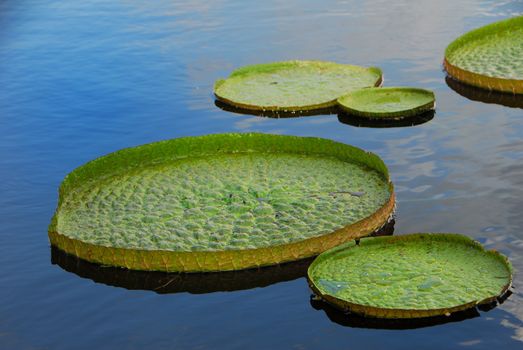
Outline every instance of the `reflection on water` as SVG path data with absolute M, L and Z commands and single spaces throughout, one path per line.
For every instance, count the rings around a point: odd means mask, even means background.
M 133 290 L 149 290 L 161 294 L 186 292 L 194 294 L 199 294 L 226 291 L 235 291 L 268 286 L 275 283 L 293 280 L 305 276 L 308 267 L 313 259 L 306 259 L 295 262 L 263 268 L 227 272 L 205 273 L 192 273 L 188 274 L 141 271 L 136 271 L 120 268 L 104 266 L 92 263 L 68 254 L 55 247 L 51 247 L 51 261 L 66 271 L 74 273 L 80 277 L 90 279 L 97 283 Z
M 431 110 L 415 116 L 397 120 L 387 120 L 371 119 L 352 115 L 342 112 L 338 112 L 338 118 L 339 122 L 353 126 L 357 127 L 378 128 L 385 128 L 406 127 L 418 125 L 426 123 L 433 119 L 435 115 L 435 111 Z
M 445 79 L 446 83 L 449 87 L 460 95 L 474 101 L 477 101 L 492 104 L 497 104 L 514 108 L 523 108 L 523 95 L 516 95 L 508 93 L 504 93 L 482 89 L 462 83 L 448 76 Z
M 428 111 L 418 115 L 398 120 L 386 120 L 372 119 L 351 115 L 339 110 L 339 108 L 335 107 L 309 111 L 295 111 L 289 112 L 281 111 L 259 110 L 253 110 L 238 108 L 225 103 L 219 100 L 214 101 L 215 106 L 225 111 L 237 114 L 246 115 L 251 115 L 270 118 L 296 118 L 309 116 L 332 115 L 337 114 L 339 122 L 357 127 L 380 128 L 409 127 L 426 123 L 433 119 L 435 115 L 435 110 Z
M 328 108 L 317 109 L 308 111 L 282 111 L 260 110 L 254 110 L 235 107 L 216 99 L 214 103 L 219 108 L 225 111 L 238 114 L 244 114 L 272 118 L 294 118 L 298 117 L 309 116 L 328 115 L 337 113 L 337 108 L 334 107 Z
M 441 65 L 445 48 L 453 39 L 474 28 L 523 13 L 523 0 L 315 1 L 261 1 L 248 4 L 228 0 L 128 1 L 82 1 L 30 0 L 0 2 L 0 189 L 0 287 L 0 349 L 118 349 L 122 348 L 241 349 L 315 349 L 319 348 L 400 349 L 411 347 L 434 349 L 519 349 L 523 341 L 523 294 L 518 288 L 504 304 L 474 319 L 433 327 L 397 332 L 341 327 L 309 306 L 307 282 L 302 278 L 232 293 L 164 294 L 110 287 L 67 273 L 49 262 L 49 245 L 46 228 L 56 206 L 57 188 L 65 175 L 85 162 L 118 149 L 175 137 L 242 131 L 321 137 L 356 146 L 380 155 L 389 168 L 398 199 L 397 232 L 459 232 L 481 241 L 489 249 L 496 249 L 508 255 L 516 270 L 523 271 L 523 120 L 520 109 L 471 101 L 448 88 Z M 383 68 L 386 86 L 417 86 L 435 91 L 438 103 L 437 118 L 412 128 L 357 128 L 343 126 L 335 116 L 298 118 L 262 118 L 230 113 L 214 106 L 213 81 L 229 74 L 234 68 L 252 64 L 295 59 L 313 59 Z M 521 286 L 523 275 L 516 272 L 514 285 Z
M 509 289 L 503 296 L 498 298 L 498 301 L 461 311 L 453 313 L 449 316 L 440 316 L 410 319 L 388 319 L 370 318 L 344 312 L 318 299 L 312 295 L 310 299 L 310 304 L 314 309 L 324 311 L 328 318 L 332 321 L 343 326 L 359 328 L 386 329 L 412 329 L 429 327 L 449 323 L 462 321 L 480 316 L 480 310 L 484 312 L 490 311 L 498 305 L 503 303 L 512 293 Z
M 203 273 L 172 273 L 128 270 L 123 268 L 104 266 L 86 261 L 52 246 L 51 251 L 51 262 L 64 270 L 75 274 L 83 278 L 90 279 L 97 283 L 133 290 L 149 290 L 161 294 L 178 293 L 185 292 L 195 294 L 243 290 L 268 286 L 276 283 L 293 280 L 306 276 L 307 270 L 314 257 L 284 264 L 254 269 L 236 271 Z M 394 219 L 375 232 L 370 236 L 384 236 L 393 234 L 395 221 Z
M 454 322 L 458 322 L 469 319 L 481 316 L 476 308 L 455 313 L 450 316 L 440 316 L 427 318 L 411 319 L 388 319 L 368 318 L 356 315 L 345 313 L 321 301 L 311 297 L 310 302 L 311 306 L 315 309 L 324 312 L 331 321 L 346 327 L 359 328 L 384 329 L 412 329 L 428 327 Z

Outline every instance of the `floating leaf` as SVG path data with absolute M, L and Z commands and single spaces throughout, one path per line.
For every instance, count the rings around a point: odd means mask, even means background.
M 411 235 L 368 238 L 361 239 L 358 245 L 352 242 L 340 246 L 319 255 L 308 269 L 309 282 L 313 290 L 319 297 L 341 309 L 366 316 L 386 318 L 414 318 L 444 315 L 474 307 L 478 304 L 490 303 L 507 291 L 512 282 L 512 268 L 505 256 L 493 251 L 486 251 L 480 244 L 465 236 L 454 234 L 411 234 Z M 339 285 L 345 288 L 333 288 Z
M 70 173 L 61 185 L 58 208 L 49 229 L 51 244 L 88 261 L 141 270 L 188 271 L 234 270 L 275 264 L 312 256 L 353 238 L 368 235 L 383 225 L 391 215 L 394 204 L 394 195 L 385 165 L 377 156 L 354 147 L 324 139 L 260 134 L 223 134 L 169 140 L 119 151 L 92 161 Z M 365 195 L 328 195 L 339 190 L 354 193 L 364 191 Z
M 344 111 L 356 116 L 377 119 L 401 119 L 418 115 L 434 109 L 435 103 L 435 98 L 433 92 L 423 89 L 399 87 L 389 87 L 385 88 L 370 88 L 357 90 L 339 98 L 337 102 Z
M 487 89 L 523 95 L 523 16 L 501 21 L 476 29 L 465 34 L 453 41 L 446 49 L 444 64 L 446 70 L 451 77 L 468 84 Z
M 214 93 L 219 100 L 235 107 L 251 110 L 272 111 L 281 111 L 285 112 L 315 110 L 335 106 L 337 98 L 353 90 L 368 87 L 380 86 L 382 79 L 381 69 L 374 67 L 368 68 L 350 65 L 319 61 L 286 61 L 246 66 L 236 70 L 227 79 L 216 81 L 214 88 Z

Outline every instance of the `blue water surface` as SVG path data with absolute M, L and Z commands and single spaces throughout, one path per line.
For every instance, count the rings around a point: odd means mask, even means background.
M 514 294 L 502 305 L 473 319 L 409 330 L 383 330 L 339 325 L 311 306 L 306 278 L 301 277 L 257 288 L 196 294 L 183 291 L 163 294 L 97 282 L 52 264 L 47 228 L 57 202 L 57 188 L 66 174 L 85 162 L 118 149 L 169 138 L 212 133 L 249 131 L 323 137 L 351 144 L 378 153 L 388 165 L 397 191 L 398 206 L 395 234 L 415 232 L 462 232 L 508 255 L 517 271 L 523 271 L 523 109 L 469 100 L 447 86 L 441 64 L 446 45 L 462 33 L 494 21 L 523 14 L 523 0 L 280 1 L 69 1 L 5 0 L 0 3 L 0 349 L 346 349 L 457 349 L 515 349 L 523 347 L 523 301 L 521 273 L 516 272 Z M 387 86 L 415 86 L 435 90 L 438 110 L 430 122 L 412 127 L 374 129 L 343 124 L 336 115 L 275 119 L 230 113 L 215 107 L 212 83 L 241 65 L 289 59 L 317 59 L 364 65 L 381 66 Z

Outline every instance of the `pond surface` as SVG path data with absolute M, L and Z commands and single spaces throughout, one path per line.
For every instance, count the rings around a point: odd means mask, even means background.
M 188 278 L 154 274 L 96 273 L 96 267 L 63 261 L 49 246 L 46 230 L 57 203 L 57 189 L 64 176 L 74 168 L 98 156 L 123 148 L 174 137 L 212 133 L 254 131 L 330 138 L 378 153 L 389 167 L 399 200 L 394 234 L 417 232 L 460 232 L 508 255 L 516 269 L 523 272 L 523 102 L 508 97 L 497 104 L 495 95 L 476 94 L 456 85 L 447 86 L 441 65 L 445 46 L 459 35 L 478 26 L 523 13 L 523 1 L 387 1 L 299 2 L 167 1 L 81 2 L 8 0 L 0 2 L 0 206 L 0 301 L 0 349 L 109 349 L 170 348 L 193 349 L 302 349 L 335 348 L 369 349 L 440 348 L 511 349 L 523 347 L 523 276 L 516 271 L 514 294 L 498 307 L 465 320 L 412 329 L 381 329 L 379 324 L 348 320 L 316 308 L 310 303 L 304 263 L 263 272 Z M 359 123 L 333 115 L 278 119 L 231 113 L 216 107 L 212 93 L 213 82 L 241 65 L 296 58 L 325 60 L 382 67 L 386 86 L 415 86 L 436 91 L 437 113 L 412 127 L 382 128 L 358 127 Z

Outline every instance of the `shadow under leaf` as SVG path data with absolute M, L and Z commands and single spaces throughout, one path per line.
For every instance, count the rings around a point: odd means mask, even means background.
M 515 95 L 515 94 L 492 91 L 475 87 L 462 83 L 448 76 L 447 76 L 445 80 L 449 88 L 460 95 L 470 100 L 491 104 L 496 104 L 513 108 L 523 108 L 523 95 Z
M 284 111 L 262 110 L 254 110 L 235 107 L 225 103 L 219 100 L 215 100 L 215 106 L 225 111 L 230 112 L 237 114 L 247 115 L 251 115 L 270 118 L 294 118 L 310 116 L 329 115 L 337 113 L 337 109 L 334 107 L 311 110 L 301 111 Z
M 480 316 L 478 309 L 474 308 L 454 313 L 449 316 L 440 316 L 423 318 L 409 319 L 392 319 L 370 318 L 343 312 L 335 308 L 320 300 L 315 300 L 311 296 L 310 303 L 313 308 L 320 311 L 324 311 L 327 317 L 333 322 L 346 327 L 359 328 L 400 330 L 421 328 L 434 326 L 449 323 L 462 321 Z
M 338 112 L 338 119 L 341 123 L 357 127 L 380 128 L 384 128 L 407 127 L 418 125 L 426 123 L 433 119 L 436 111 L 433 110 L 414 116 L 396 120 L 392 119 L 375 119 L 365 118 L 348 114 L 344 112 Z
M 51 263 L 59 266 L 66 271 L 73 273 L 83 278 L 90 279 L 97 283 L 133 290 L 149 290 L 160 294 L 179 293 L 185 292 L 195 294 L 243 290 L 267 286 L 275 283 L 293 280 L 305 276 L 308 268 L 313 258 L 306 259 L 284 264 L 261 268 L 236 271 L 200 273 L 174 273 L 151 271 L 140 271 L 96 264 L 66 253 L 53 246 L 51 250 Z

